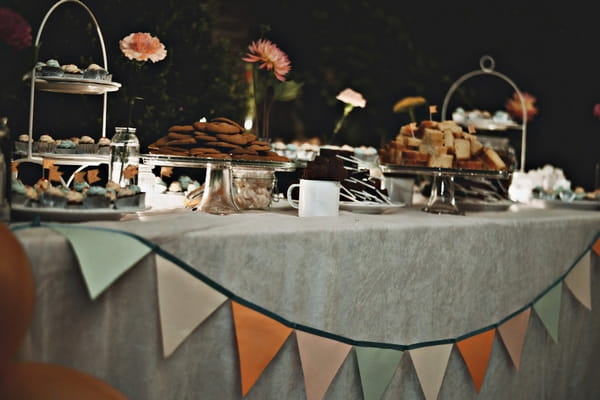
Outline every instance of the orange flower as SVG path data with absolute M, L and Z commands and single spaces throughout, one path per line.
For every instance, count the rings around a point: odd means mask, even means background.
M 122 52 L 128 59 L 145 62 L 149 60 L 153 62 L 157 62 L 163 60 L 167 54 L 165 47 L 158 38 L 152 36 L 148 33 L 139 33 L 132 33 L 119 41 L 119 45 Z
M 515 92 L 512 98 L 507 101 L 505 105 L 506 109 L 513 117 L 523 120 L 522 106 L 521 101 L 517 92 Z M 522 96 L 524 101 L 527 115 L 527 121 L 531 120 L 539 111 L 535 105 L 536 99 L 535 97 L 525 92 L 522 92 Z
M 280 81 L 285 81 L 285 75 L 287 75 L 291 69 L 291 64 L 287 55 L 273 43 L 271 41 L 264 39 L 259 39 L 258 41 L 254 41 L 248 46 L 249 52 L 242 60 L 248 62 L 262 62 L 258 68 L 272 70 L 276 78 Z

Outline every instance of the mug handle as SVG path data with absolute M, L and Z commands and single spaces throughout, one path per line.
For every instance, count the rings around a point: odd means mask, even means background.
M 298 209 L 298 202 L 294 201 L 291 197 L 291 193 L 294 188 L 296 187 L 300 187 L 300 184 L 294 183 L 296 184 L 292 184 L 288 187 L 287 194 L 287 200 L 290 205 L 294 208 Z

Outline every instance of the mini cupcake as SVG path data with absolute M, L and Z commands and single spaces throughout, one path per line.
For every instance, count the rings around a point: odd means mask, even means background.
M 179 193 L 183 192 L 182 186 L 179 181 L 173 181 L 169 184 L 168 188 L 168 192 L 175 193 Z
M 75 190 L 68 190 L 70 191 L 66 194 L 67 202 L 67 208 L 72 208 L 77 209 L 82 208 L 84 196 L 84 194 Z
M 39 137 L 39 139 L 33 143 L 33 151 L 40 153 L 49 153 L 54 152 L 56 146 L 56 142 L 53 137 L 47 134 L 44 134 Z
M 64 74 L 65 77 L 80 78 L 83 76 L 83 72 L 77 65 L 73 64 L 65 64 L 67 65 L 62 65 L 61 68 L 63 70 Z
M 77 144 L 73 141 L 69 139 L 65 139 L 67 140 L 59 140 L 56 145 L 55 150 L 56 153 L 67 154 L 71 154 L 76 152 L 76 150 Z
M 82 136 L 77 144 L 77 152 L 79 153 L 88 154 L 92 154 L 96 153 L 98 147 L 94 139 L 89 136 Z
M 40 198 L 40 204 L 42 207 L 65 208 L 67 203 L 67 199 L 65 189 L 49 185 L 46 190 L 41 193 Z
M 33 186 L 39 195 L 40 194 L 47 190 L 50 186 L 50 181 L 44 178 L 40 178 Z
M 83 72 L 83 77 L 86 79 L 100 79 L 105 80 L 108 74 L 108 73 L 105 69 L 100 66 L 96 64 L 90 64 Z
M 41 72 L 42 76 L 45 76 L 60 77 L 64 76 L 64 72 L 61 68 L 60 64 L 57 60 L 53 59 L 48 59 L 45 66 L 41 67 Z
M 37 76 L 41 76 L 42 74 L 42 70 L 46 65 L 46 63 L 42 62 L 37 62 L 35 65 L 34 69 Z
M 15 142 L 14 141 L 15 152 L 21 154 L 27 154 L 28 150 L 28 144 L 30 140 L 30 139 L 29 135 L 25 134 L 21 134 L 21 136 L 20 134 Z
M 83 208 L 108 208 L 112 205 L 110 199 L 107 195 L 107 192 L 105 188 L 101 186 L 93 186 L 95 185 L 89 187 L 83 200 Z
M 109 180 L 106 184 L 105 188 L 108 189 L 110 189 L 116 192 L 117 191 L 121 189 L 121 187 L 118 183 L 111 180 Z
M 132 208 L 130 207 L 140 208 L 144 207 L 145 203 L 145 193 L 141 192 L 140 188 L 136 185 L 130 185 L 126 188 L 122 188 L 117 191 L 117 197 L 114 202 L 117 209 L 122 208 Z
M 188 186 L 193 180 L 192 178 L 186 175 L 181 175 L 178 179 L 178 181 L 181 187 L 182 191 L 186 191 L 188 190 Z
M 89 188 L 90 187 L 89 183 L 85 182 L 86 181 L 83 181 L 79 182 L 74 182 L 72 186 L 73 190 L 74 190 L 83 194 L 85 194 Z
M 39 205 L 39 200 L 40 196 L 36 189 L 31 186 L 25 185 L 26 190 L 26 194 L 29 200 L 25 203 L 30 207 L 38 207 Z
M 26 204 L 28 199 L 26 186 L 24 185 L 22 181 L 18 179 L 13 177 L 11 185 L 11 200 L 12 204 L 22 205 Z
M 110 149 L 111 141 L 108 137 L 103 137 L 98 140 L 97 147 L 97 153 L 100 154 L 110 154 Z

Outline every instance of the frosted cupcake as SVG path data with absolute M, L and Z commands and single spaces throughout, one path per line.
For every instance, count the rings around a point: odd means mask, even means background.
M 83 77 L 83 72 L 77 65 L 73 64 L 65 64 L 67 65 L 62 65 L 61 68 L 63 70 L 65 78 L 66 77 L 79 78 Z
M 42 76 L 45 76 L 60 77 L 64 76 L 64 72 L 61 68 L 60 63 L 55 59 L 50 59 L 46 61 L 46 65 L 42 67 L 41 68 L 41 72 Z
M 54 152 L 56 146 L 56 142 L 53 137 L 47 134 L 44 134 L 39 137 L 39 139 L 33 143 L 33 151 L 40 153 L 49 153 Z
M 110 149 L 111 141 L 108 137 L 103 137 L 98 140 L 97 147 L 97 153 L 100 154 L 110 154 Z
M 67 199 L 65 189 L 49 185 L 46 190 L 41 193 L 40 198 L 40 204 L 42 207 L 65 208 L 67 203 Z
M 101 186 L 90 186 L 86 193 L 86 195 L 83 201 L 83 208 L 108 208 L 112 205 L 110 199 L 107 195 L 107 192 L 105 188 Z
M 25 134 L 22 134 L 18 136 L 17 140 L 14 141 L 15 152 L 21 154 L 27 154 L 28 150 L 28 144 L 30 140 L 29 135 Z
M 94 139 L 89 136 L 82 136 L 77 144 L 77 152 L 79 153 L 88 154 L 92 154 L 96 153 L 98 147 Z
M 55 150 L 56 153 L 67 154 L 72 154 L 76 152 L 76 150 L 77 144 L 73 141 L 69 139 L 65 139 L 67 140 L 59 140 L 56 145 Z
M 100 66 L 96 64 L 90 64 L 83 72 L 83 77 L 86 79 L 106 79 L 108 73 L 105 69 Z
M 26 186 L 24 185 L 22 181 L 18 179 L 13 177 L 11 184 L 11 200 L 12 204 L 19 205 L 25 205 L 28 199 Z
M 71 190 L 66 194 L 67 202 L 67 208 L 76 209 L 82 208 L 84 196 L 82 193 L 75 190 Z
M 117 209 L 122 208 L 133 208 L 131 207 L 139 208 L 144 207 L 145 201 L 145 193 L 142 193 L 140 189 L 137 185 L 130 185 L 126 188 L 122 188 L 117 191 L 117 197 L 114 202 Z
M 83 181 L 81 182 L 74 182 L 72 186 L 73 190 L 74 190 L 83 194 L 85 194 L 89 188 L 90 186 L 87 182 Z

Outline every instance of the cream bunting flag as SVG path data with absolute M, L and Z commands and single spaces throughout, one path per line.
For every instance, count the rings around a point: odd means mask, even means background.
M 527 309 L 508 320 L 499 326 L 498 329 L 499 334 L 516 369 L 519 370 L 520 366 L 521 356 L 527 330 L 531 312 L 531 308 L 527 308 Z
M 191 332 L 215 311 L 221 305 L 226 301 L 227 297 L 222 294 L 168 260 L 155 254 L 160 321 L 161 325 L 164 357 L 169 357 L 184 340 L 189 336 Z
M 588 251 L 578 262 L 566 277 L 564 281 L 566 285 L 578 301 L 590 311 L 592 307 L 591 302 L 591 278 L 590 273 L 591 257 L 591 253 Z
M 423 347 L 409 350 L 409 353 L 426 400 L 433 400 L 437 399 L 446 370 L 453 345 L 451 343 L 440 345 Z
M 296 335 L 304 377 L 306 396 L 306 400 L 318 400 L 322 399 L 342 364 L 353 346 L 338 341 L 296 330 Z
M 385 392 L 397 368 L 403 354 L 400 350 L 363 347 L 355 347 L 361 382 L 364 400 L 379 400 Z
M 555 343 L 558 343 L 558 332 L 561 300 L 562 288 L 562 282 L 560 282 L 535 303 L 533 307 L 548 332 Z
M 94 299 L 124 273 L 151 252 L 150 248 L 136 239 L 125 234 L 115 232 L 75 227 L 68 227 L 52 226 L 52 229 L 64 235 L 69 241 L 78 260 L 91 298 Z

